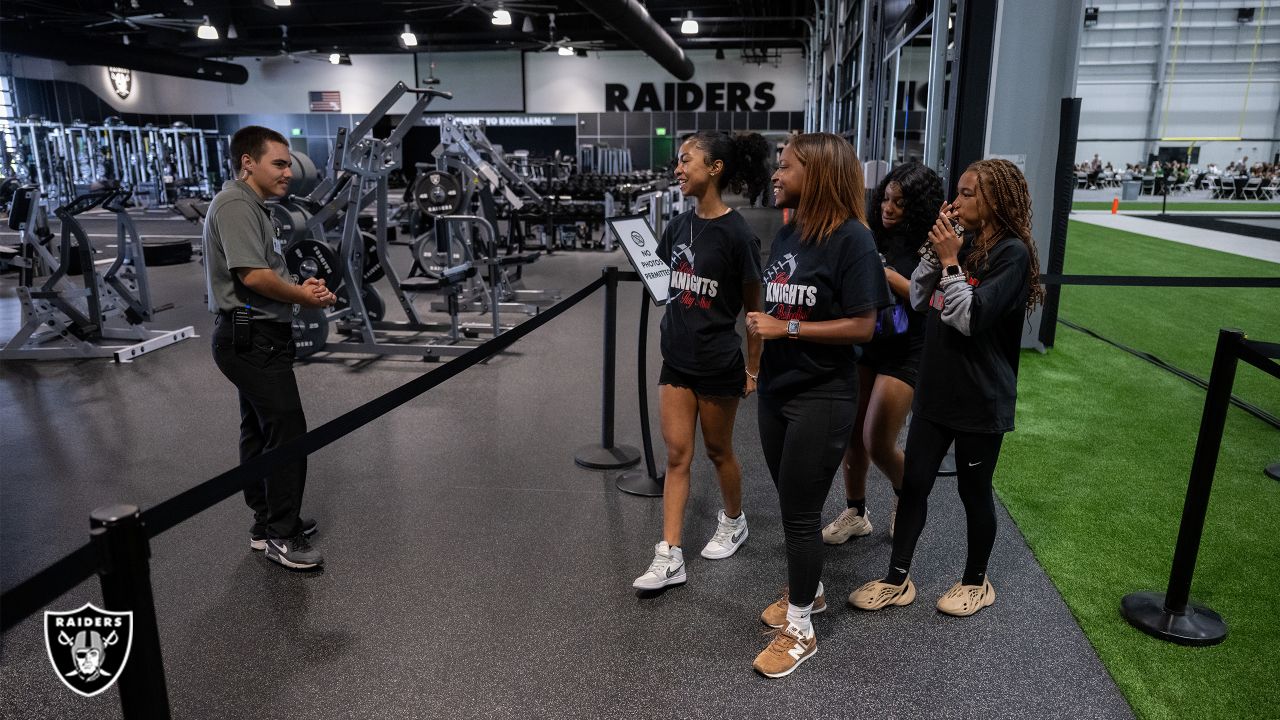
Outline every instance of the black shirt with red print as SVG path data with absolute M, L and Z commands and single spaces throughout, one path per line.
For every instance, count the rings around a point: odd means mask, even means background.
M 855 219 L 849 219 L 821 243 L 802 244 L 798 225 L 793 222 L 782 227 L 772 245 L 769 260 L 764 272 L 764 312 L 785 321 L 817 322 L 850 317 L 890 305 L 892 298 L 870 229 Z M 826 344 L 797 339 L 784 338 L 765 342 L 758 391 L 764 395 L 799 394 L 836 398 L 856 398 L 857 384 L 854 346 Z
M 658 247 L 659 256 L 668 260 L 670 267 L 669 300 L 661 325 L 661 349 L 664 362 L 683 373 L 694 375 L 714 375 L 743 365 L 741 336 L 737 330 L 737 320 L 743 309 L 743 286 L 760 280 L 760 242 L 739 212 L 732 210 L 716 218 L 702 220 L 691 210 L 671 219 L 664 231 Z

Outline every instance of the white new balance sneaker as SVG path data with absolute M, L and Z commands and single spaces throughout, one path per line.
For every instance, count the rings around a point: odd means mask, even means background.
M 661 541 L 655 545 L 655 555 L 648 569 L 632 583 L 634 588 L 645 590 L 654 590 L 673 585 L 686 583 L 686 576 L 682 552 L 679 547 L 671 548 L 666 541 Z
M 855 508 L 846 508 L 840 515 L 822 530 L 822 538 L 824 543 L 833 545 L 846 543 L 851 537 L 869 535 L 873 529 L 869 519 L 869 514 L 865 510 L 860 516 Z
M 702 550 L 701 555 L 708 559 L 724 559 L 733 555 L 749 535 L 744 511 L 736 519 L 729 519 L 721 509 L 718 514 L 718 523 L 717 528 L 710 540 Z

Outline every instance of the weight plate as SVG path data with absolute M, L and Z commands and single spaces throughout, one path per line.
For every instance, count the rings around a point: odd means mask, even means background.
M 377 243 L 375 234 L 371 232 L 361 232 L 364 245 L 364 266 L 362 274 L 364 285 L 369 286 L 381 279 L 386 275 L 381 263 L 377 251 Z
M 268 207 L 271 212 L 273 225 L 279 229 L 279 237 L 286 246 L 307 239 L 307 221 L 310 217 L 311 213 L 299 204 L 286 200 L 281 201 L 268 203 Z
M 372 321 L 380 321 L 385 318 L 386 306 L 385 302 L 377 288 L 373 286 L 363 286 L 362 297 L 365 309 Z M 337 311 L 345 310 L 349 305 L 345 286 L 341 293 L 337 293 L 337 301 L 334 306 Z
M 285 250 L 285 259 L 289 271 L 301 281 L 309 277 L 315 277 L 324 280 L 328 288 L 335 293 L 342 287 L 343 279 L 339 266 L 337 255 L 328 245 L 314 240 L 303 240 L 289 245 Z
M 297 358 L 304 358 L 324 349 L 326 345 L 329 331 L 329 324 L 326 318 L 324 310 L 316 308 L 303 308 L 292 318 L 292 328 Z
M 468 198 L 457 178 L 449 173 L 437 170 L 419 174 L 415 180 L 413 194 L 413 200 L 418 209 L 427 214 L 434 216 L 453 215 L 461 213 Z
M 315 164 L 305 153 L 297 151 L 291 151 L 291 171 L 292 175 L 289 186 L 288 193 L 293 195 L 306 196 L 319 185 L 320 181 L 319 173 Z

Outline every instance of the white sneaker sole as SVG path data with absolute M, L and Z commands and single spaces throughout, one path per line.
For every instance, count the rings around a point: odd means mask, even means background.
M 743 533 L 738 542 L 730 547 L 727 551 L 723 550 L 718 552 L 710 550 L 710 544 L 704 547 L 700 553 L 702 557 L 713 560 L 724 559 L 732 556 L 745 542 L 749 535 L 749 529 L 744 529 Z
M 686 574 L 683 567 L 679 573 L 671 577 L 656 581 L 647 581 L 643 583 L 639 578 L 633 582 L 632 587 L 641 590 L 655 590 L 675 585 L 684 584 L 686 581 Z

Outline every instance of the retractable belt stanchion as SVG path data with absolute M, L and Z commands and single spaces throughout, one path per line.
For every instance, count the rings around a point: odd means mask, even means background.
M 1227 634 L 1227 624 L 1216 611 L 1189 602 L 1190 589 L 1228 409 L 1238 361 L 1236 347 L 1245 339 L 1242 331 L 1223 329 L 1219 333 L 1182 516 L 1167 591 L 1130 593 L 1122 599 L 1122 613 L 1129 623 L 1150 635 L 1182 645 L 1210 645 L 1222 642 Z
M 91 515 L 91 543 L 99 549 L 100 565 L 99 573 L 105 609 L 112 611 L 131 611 L 133 624 L 127 665 L 121 669 L 118 683 L 123 715 L 126 720 L 169 720 L 170 712 L 149 570 L 149 545 L 138 507 L 130 505 L 113 505 L 94 510 Z
M 639 450 L 630 446 L 614 444 L 615 389 L 617 332 L 617 302 L 618 268 L 610 265 L 602 270 L 605 280 L 604 340 L 603 345 L 603 389 L 601 441 L 599 446 L 590 445 L 580 448 L 575 455 L 575 463 L 588 469 L 621 469 L 637 464 L 641 458 Z
M 663 495 L 665 474 L 657 470 L 653 450 L 648 411 L 647 344 L 648 328 L 649 294 L 642 284 L 637 357 L 637 380 L 640 418 L 645 464 L 645 471 L 635 468 L 619 474 L 615 484 L 618 489 L 629 494 L 645 497 L 659 497 Z

